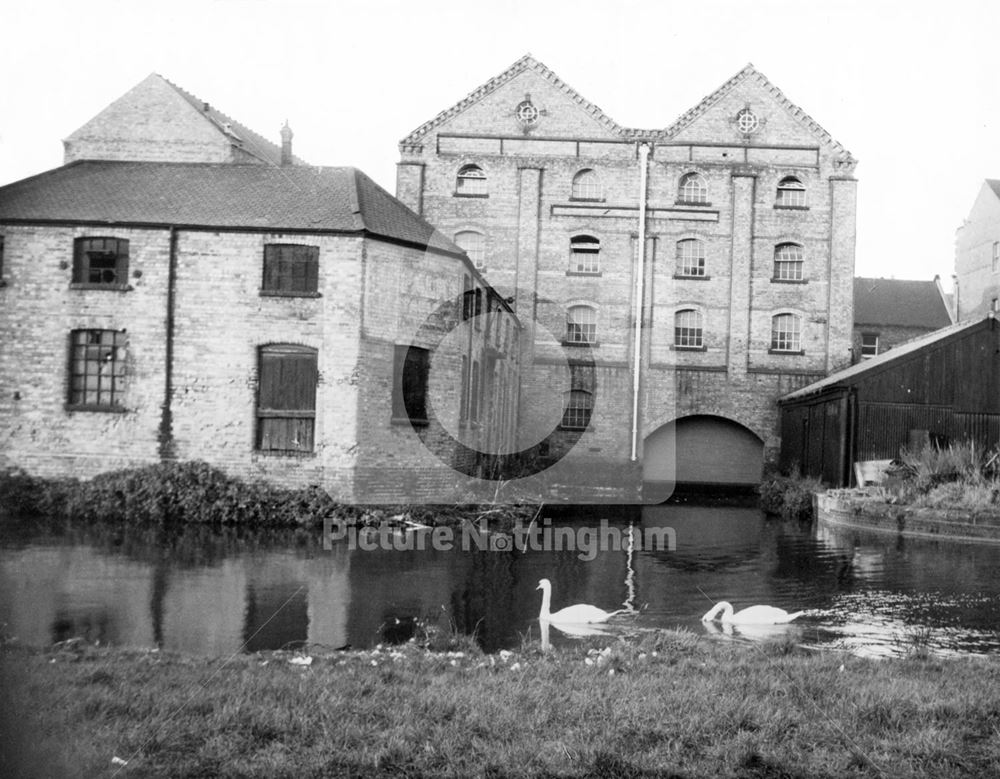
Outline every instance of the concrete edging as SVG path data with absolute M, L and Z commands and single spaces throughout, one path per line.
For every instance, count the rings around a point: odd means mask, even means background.
M 986 512 L 972 512 L 967 510 L 922 508 L 888 503 L 857 490 L 831 490 L 814 495 L 814 508 L 818 520 L 827 525 L 877 531 L 911 536 L 983 543 L 1000 543 L 1000 511 Z

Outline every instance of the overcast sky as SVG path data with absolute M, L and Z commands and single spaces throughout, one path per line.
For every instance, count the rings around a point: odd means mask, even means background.
M 214 0 L 145 2 L 32 0 L 5 5 L 0 63 L 0 183 L 8 183 L 62 164 L 61 140 L 153 71 L 275 141 L 286 117 L 295 131 L 295 154 L 314 164 L 358 166 L 393 192 L 399 139 L 529 52 L 623 126 L 663 128 L 750 62 L 859 159 L 857 275 L 928 279 L 953 273 L 954 235 L 985 178 L 1000 177 L 1000 91 L 996 79 L 1000 5 L 996 0 L 813 2 L 806 0 L 703 0 L 698 2 L 519 0 L 486 3 L 452 2 Z

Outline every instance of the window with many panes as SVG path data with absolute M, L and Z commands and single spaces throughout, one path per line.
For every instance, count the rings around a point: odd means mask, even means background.
M 571 198 L 575 200 L 600 200 L 602 197 L 602 193 L 599 176 L 593 169 L 585 169 L 578 172 L 573 178 Z
M 126 335 L 124 331 L 105 329 L 79 329 L 71 331 L 70 342 L 70 373 L 68 405 L 87 410 L 117 410 L 122 408 L 125 382 Z
M 777 281 L 803 281 L 804 254 L 802 245 L 792 243 L 784 243 L 775 247 L 774 256 L 774 270 L 773 279 Z
M 708 194 L 707 185 L 703 177 L 697 173 L 688 173 L 681 178 L 679 187 L 678 198 L 679 202 L 697 204 L 703 204 L 708 202 Z
M 592 344 L 596 342 L 597 315 L 595 309 L 588 306 L 576 306 L 569 308 L 567 314 L 567 327 L 566 342 L 570 344 Z
M 456 194 L 468 196 L 485 196 L 487 193 L 487 180 L 485 172 L 477 165 L 470 164 L 462 167 L 458 172 L 456 182 Z
M 783 207 L 802 207 L 806 206 L 806 190 L 804 184 L 797 178 L 793 176 L 789 176 L 782 179 L 779 183 L 777 189 L 776 205 Z
M 598 273 L 600 269 L 600 242 L 597 238 L 587 235 L 581 235 L 570 238 L 570 273 Z
M 296 453 L 312 452 L 314 448 L 314 434 L 316 411 L 316 392 L 318 376 L 316 349 L 292 344 L 273 344 L 259 347 L 259 373 L 257 407 L 257 427 L 256 448 L 261 451 Z
M 705 264 L 705 254 L 703 242 L 696 239 L 686 239 L 676 242 L 677 275 L 691 277 L 702 277 L 706 275 Z
M 129 258 L 129 240 L 107 237 L 84 237 L 75 239 L 72 283 L 91 286 L 121 289 L 127 286 Z
M 300 295 L 315 295 L 318 291 L 318 268 L 319 248 L 315 246 L 292 244 L 265 244 L 264 249 L 264 258 L 262 291 L 271 294 L 295 296 Z
M 680 349 L 700 349 L 704 346 L 703 335 L 703 325 L 702 314 L 694 309 L 686 309 L 676 312 L 674 326 L 674 346 Z
M 392 409 L 392 419 L 397 420 L 407 420 L 412 423 L 425 424 L 427 420 L 427 400 L 430 359 L 429 349 L 407 345 L 397 345 L 395 349 Z M 477 412 L 473 410 L 473 419 Z
M 777 352 L 801 352 L 801 321 L 799 316 L 789 313 L 772 316 L 771 341 L 770 350 Z
M 861 337 L 861 358 L 870 358 L 879 354 L 879 335 L 876 333 L 863 333 Z
M 564 409 L 560 427 L 567 429 L 586 429 L 590 423 L 594 402 L 595 378 L 595 367 L 591 364 L 580 364 L 570 363 L 570 389 L 564 398 Z
M 485 262 L 485 236 L 480 232 L 468 230 L 470 231 L 461 231 L 455 234 L 455 243 L 465 252 L 476 267 L 482 269 Z

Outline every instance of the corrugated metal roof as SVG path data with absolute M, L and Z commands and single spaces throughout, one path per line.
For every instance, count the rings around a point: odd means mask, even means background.
M 279 231 L 284 230 L 358 232 L 465 256 L 460 248 L 356 168 L 342 167 L 275 166 L 254 164 L 231 164 L 100 161 L 79 161 L 0 188 L 0 220 L 30 222 L 63 222 L 174 225 Z
M 825 378 L 783 396 L 778 400 L 782 402 L 796 399 L 818 393 L 827 388 L 844 383 L 848 380 L 864 373 L 877 370 L 888 364 L 953 335 L 980 326 L 984 320 L 957 323 L 908 341 L 881 354 L 834 373 Z
M 854 322 L 858 325 L 917 327 L 937 329 L 951 324 L 951 317 L 936 281 L 909 280 L 855 277 L 854 282 Z

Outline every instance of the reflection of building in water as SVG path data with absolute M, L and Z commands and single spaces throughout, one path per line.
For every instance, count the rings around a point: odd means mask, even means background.
M 4 623 L 3 632 L 29 645 L 41 646 L 78 636 L 93 642 L 129 646 L 149 646 L 154 643 L 150 614 L 151 582 L 147 565 L 116 557 L 106 557 L 88 546 L 50 548 L 31 548 L 5 554 L 0 565 L 0 587 L 4 595 L 0 603 L 0 622 Z
M 247 578 L 244 561 L 231 558 L 214 567 L 168 575 L 168 581 L 164 595 L 164 608 L 163 648 L 207 655 L 218 655 L 235 651 L 240 646 L 236 638 L 241 635 L 246 606 Z

